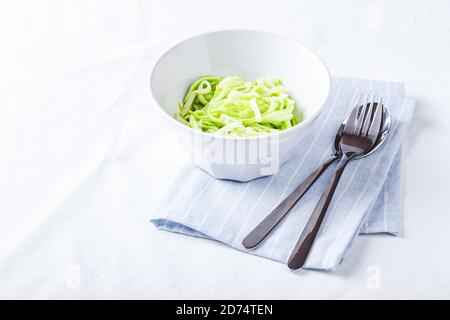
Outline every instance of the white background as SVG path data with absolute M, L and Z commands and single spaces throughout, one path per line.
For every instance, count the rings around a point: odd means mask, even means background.
M 0 6 L 0 298 L 325 298 L 450 298 L 450 195 L 449 191 L 450 89 L 450 0 L 418 1 L 352 1 L 246 0 L 56 1 L 4 1 Z M 245 28 L 265 30 L 293 36 L 312 47 L 324 58 L 332 74 L 405 82 L 409 96 L 418 99 L 417 112 L 405 146 L 403 231 L 400 238 L 385 236 L 366 236 L 358 238 L 345 263 L 334 273 L 310 272 L 294 274 L 281 264 L 238 252 L 213 242 L 157 231 L 148 221 L 158 201 L 180 165 L 188 160 L 155 113 L 149 97 L 148 80 L 150 66 L 164 49 L 189 36 L 226 28 Z

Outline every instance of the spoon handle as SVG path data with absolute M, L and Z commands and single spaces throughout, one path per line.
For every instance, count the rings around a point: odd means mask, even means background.
M 351 158 L 343 156 L 335 170 L 331 180 L 327 186 L 309 219 L 301 235 L 288 260 L 288 267 L 294 271 L 303 267 L 311 249 L 332 198 L 344 169 Z
M 318 168 L 306 179 L 285 199 L 261 222 L 245 237 L 242 244 L 245 248 L 250 249 L 254 248 L 260 244 L 270 233 L 281 220 L 286 216 L 289 211 L 295 204 L 306 192 L 313 184 L 317 179 L 328 167 L 332 163 L 339 157 L 333 155 Z

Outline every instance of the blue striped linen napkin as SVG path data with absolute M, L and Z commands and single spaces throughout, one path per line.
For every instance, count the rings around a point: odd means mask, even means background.
M 357 234 L 389 233 L 395 236 L 399 233 L 401 216 L 400 199 L 401 146 L 415 110 L 415 102 L 405 97 L 404 85 L 397 83 L 345 78 L 334 78 L 330 96 L 323 111 L 305 137 L 299 142 L 295 152 L 275 176 L 256 179 L 246 183 L 215 179 L 200 169 L 188 167 L 179 174 L 151 221 L 159 229 L 215 240 L 239 250 L 281 262 L 286 262 L 298 238 L 333 172 L 333 164 L 293 208 L 287 217 L 260 246 L 253 250 L 246 250 L 241 243 L 243 239 L 260 221 L 322 162 L 331 155 L 334 136 L 343 119 L 362 94 L 376 94 L 391 111 L 393 122 L 389 138 L 382 147 L 370 156 L 350 163 L 344 172 L 315 243 L 305 265 L 307 269 L 333 270 L 340 264 Z

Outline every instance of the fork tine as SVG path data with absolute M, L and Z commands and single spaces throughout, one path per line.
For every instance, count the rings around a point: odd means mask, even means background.
M 370 103 L 368 108 L 366 121 L 364 121 L 364 123 L 361 133 L 363 136 L 367 136 L 368 134 L 369 129 L 373 113 L 373 109 L 375 102 L 375 95 L 373 95 L 373 96 Z
M 349 117 L 348 116 L 348 120 L 344 127 L 343 132 L 347 134 L 353 134 L 354 130 L 355 130 L 356 122 L 358 118 L 359 106 L 359 102 L 361 99 L 362 95 L 361 95 L 356 104 L 352 110 Z
M 366 96 L 362 105 L 357 107 L 360 111 L 356 124 L 354 133 L 358 135 L 360 134 L 363 126 L 366 115 L 370 115 L 370 113 L 367 113 L 367 104 L 368 96 Z
M 382 113 L 383 108 L 382 103 L 382 99 L 379 100 L 381 101 L 377 103 L 377 106 L 368 132 L 367 137 L 373 141 L 374 142 L 377 138 L 380 131 L 381 124 L 382 120 L 382 116 L 383 112 Z

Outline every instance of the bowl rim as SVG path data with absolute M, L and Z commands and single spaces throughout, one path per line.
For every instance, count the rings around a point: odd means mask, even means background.
M 184 130 L 188 129 L 190 133 L 203 135 L 208 137 L 229 140 L 251 140 L 271 137 L 279 137 L 281 140 L 291 133 L 300 129 L 315 120 L 322 111 L 324 106 L 330 95 L 331 91 L 331 75 L 328 67 L 323 58 L 307 45 L 292 36 L 267 31 L 248 29 L 221 29 L 214 31 L 210 31 L 190 36 L 172 45 L 161 54 L 154 63 L 151 68 L 150 79 L 149 83 L 152 102 L 157 105 L 157 108 L 164 118 L 168 121 L 173 123 Z M 246 137 L 232 136 L 224 136 L 205 132 L 193 129 L 181 123 L 167 113 L 157 100 L 153 90 L 153 86 L 156 68 L 167 55 L 174 50 L 185 43 L 192 40 L 210 35 L 225 33 L 230 33 L 232 32 L 243 32 L 264 34 L 269 36 L 283 38 L 292 41 L 310 51 L 313 55 L 317 57 L 324 67 L 327 74 L 327 79 L 328 91 L 326 96 L 322 102 L 320 108 L 314 113 L 306 119 L 292 127 L 277 133 Z

